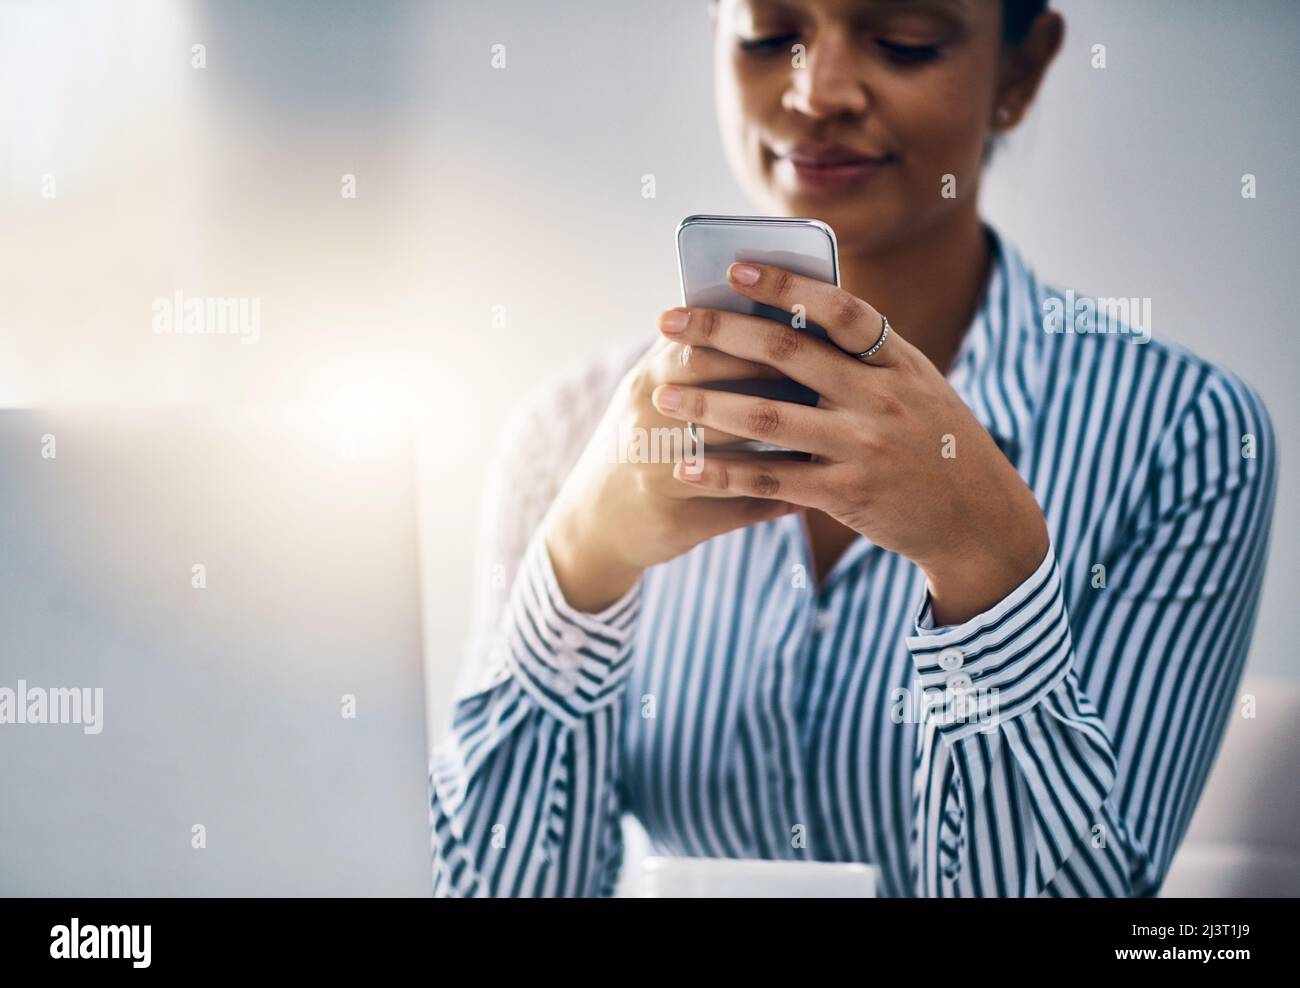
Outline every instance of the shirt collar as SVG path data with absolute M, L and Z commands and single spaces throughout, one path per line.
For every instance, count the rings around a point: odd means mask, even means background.
M 984 228 L 991 250 L 990 271 L 977 314 L 968 328 L 947 378 L 951 385 L 1013 463 L 1018 463 L 1019 455 L 1029 441 L 1041 383 L 1041 335 L 1038 329 L 1042 287 L 1013 244 L 986 223 Z

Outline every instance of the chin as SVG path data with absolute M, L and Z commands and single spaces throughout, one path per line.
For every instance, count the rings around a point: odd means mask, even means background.
M 879 209 L 845 207 L 814 216 L 829 225 L 835 232 L 835 238 L 840 248 L 840 252 L 873 253 L 897 240 L 898 217 L 893 214 L 881 214 Z
M 896 240 L 900 231 L 907 227 L 907 212 L 897 194 L 889 194 L 889 190 L 874 187 L 840 192 L 827 191 L 809 195 L 800 193 L 779 182 L 768 166 L 758 174 L 750 172 L 751 199 L 759 210 L 774 215 L 803 217 L 821 220 L 829 225 L 835 233 L 839 252 L 871 253 Z
M 827 223 L 835 232 L 839 253 L 871 253 L 895 241 L 899 228 L 905 224 L 905 218 L 893 204 L 886 204 L 883 208 L 860 201 L 846 201 L 842 199 L 815 199 L 783 197 L 768 197 L 765 201 L 774 205 L 776 214 L 817 219 Z

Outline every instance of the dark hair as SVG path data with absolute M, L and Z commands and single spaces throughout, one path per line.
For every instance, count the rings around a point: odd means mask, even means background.
M 1003 16 L 1003 44 L 1018 45 L 1024 41 L 1035 19 L 1048 8 L 1048 0 L 1002 0 Z M 982 156 L 982 164 L 987 165 L 994 154 L 1005 142 L 1005 136 L 1001 134 L 993 134 L 986 143 Z
M 1033 22 L 1047 7 L 1047 0 L 1003 0 L 1003 38 L 1006 43 L 1018 44 L 1024 40 Z
M 1036 17 L 1047 9 L 1048 0 L 1003 0 L 1003 38 L 1005 42 L 1017 44 L 1023 41 Z M 709 0 L 711 6 L 716 4 L 717 0 Z

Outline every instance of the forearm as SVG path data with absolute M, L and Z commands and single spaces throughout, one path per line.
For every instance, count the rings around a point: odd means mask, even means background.
M 577 611 L 592 614 L 602 611 L 628 593 L 641 577 L 642 569 L 620 561 L 612 550 L 594 548 L 591 540 L 578 530 L 575 523 L 556 519 L 544 525 L 544 538 L 558 586 L 566 602 Z
M 1042 512 L 1029 489 L 1018 478 L 1009 487 L 1014 493 L 1000 507 L 996 521 L 981 523 L 976 530 L 962 534 L 955 533 L 937 558 L 919 563 L 926 576 L 934 620 L 937 625 L 954 625 L 963 623 L 993 607 L 1026 581 L 1042 563 L 1050 547 L 1050 538 Z

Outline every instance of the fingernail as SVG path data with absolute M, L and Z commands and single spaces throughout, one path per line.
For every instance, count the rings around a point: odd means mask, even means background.
M 663 332 L 674 335 L 680 334 L 686 329 L 690 319 L 690 313 L 688 309 L 682 308 L 674 308 L 662 313 L 660 321 L 660 327 Z
M 760 271 L 755 267 L 745 264 L 733 264 L 729 270 L 729 275 L 732 281 L 742 285 L 749 286 L 756 284 L 760 277 Z
M 675 475 L 677 479 L 684 482 L 697 484 L 702 482 L 703 462 L 699 459 L 688 461 L 679 461 L 674 468 Z
M 671 386 L 662 386 L 657 394 L 656 403 L 662 410 L 669 411 L 674 411 L 680 406 L 681 400 L 681 393 L 678 388 Z

